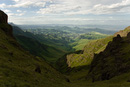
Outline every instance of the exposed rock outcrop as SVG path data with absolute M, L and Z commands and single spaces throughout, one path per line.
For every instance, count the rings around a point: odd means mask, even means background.
M 126 39 L 130 36 L 129 35 L 128 33 L 127 37 L 122 37 L 119 35 L 116 36 L 118 37 L 115 37 L 114 36 L 113 41 L 109 42 L 109 43 L 105 50 L 102 52 L 94 56 L 94 59 L 93 59 L 89 73 L 88 77 L 89 75 L 92 79 L 92 82 L 104 80 L 108 80 L 116 76 L 120 75 L 124 73 L 130 72 L 130 48 L 129 50 L 130 45 L 129 42 L 130 44 L 130 39 Z
M 122 37 L 126 37 L 127 35 L 130 31 L 130 26 L 129 26 L 123 30 L 120 31 L 115 33 L 114 36 L 120 35 Z
M 12 26 L 8 24 L 8 18 L 7 14 L 6 14 L 2 11 L 0 9 L 0 29 L 1 29 L 8 35 L 12 37 L 13 37 L 12 31 L 13 33 L 12 29 Z
M 6 23 L 7 25 L 8 18 L 7 14 L 6 14 L 2 11 L 0 9 L 0 25 L 2 23 Z
M 130 41 L 130 26 L 126 28 L 125 29 L 118 32 L 114 34 L 114 36 L 113 40 L 109 42 L 105 50 L 104 51 L 94 55 L 94 58 L 91 64 L 91 69 L 90 67 L 89 73 L 87 77 L 87 78 L 91 78 L 92 80 L 92 82 L 104 80 L 108 80 L 116 76 L 118 76 L 128 72 L 130 72 L 130 44 L 129 45 Z
M 130 38 L 130 31 L 127 35 L 127 38 Z

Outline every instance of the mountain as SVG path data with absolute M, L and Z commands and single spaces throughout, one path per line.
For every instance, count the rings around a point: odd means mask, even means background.
M 130 33 L 130 27 L 129 27 L 125 28 L 125 29 L 115 33 L 115 34 L 102 39 L 94 40 L 87 43 L 83 50 L 82 49 L 80 53 L 78 53 L 76 52 L 67 54 L 63 57 L 66 58 L 64 61 L 68 66 L 69 67 L 73 68 L 74 67 L 82 66 L 86 65 L 90 65 L 92 60 L 93 60 L 94 54 L 98 54 L 103 51 L 104 51 L 104 50 L 109 42 L 112 41 L 113 37 L 117 36 L 119 33 L 121 36 L 122 37 L 126 37 L 128 33 L 129 31 Z M 98 35 L 97 33 L 97 36 L 94 34 L 92 34 L 90 34 L 95 36 L 93 37 L 98 37 L 98 36 L 101 37 L 105 37 L 105 36 L 100 34 Z M 57 62 L 60 64 L 60 62 L 63 62 L 63 60 L 62 58 Z M 60 67 L 64 67 L 63 63 L 62 63 Z M 84 37 L 85 39 L 85 36 L 82 36 L 78 38 Z M 90 38 L 88 36 L 88 34 L 86 38 Z M 62 59 L 62 61 L 60 61 L 61 59 Z
M 90 76 L 91 74 L 92 80 L 93 82 L 103 80 L 108 80 L 114 77 L 130 73 L 130 43 L 129 45 L 130 41 L 130 33 L 128 33 L 126 33 L 130 31 L 130 27 L 127 27 L 126 29 L 116 33 L 117 34 L 118 34 L 117 36 L 113 38 L 113 39 L 108 45 L 104 51 L 98 54 L 95 54 L 94 59 L 93 59 L 89 73 Z M 128 81 L 130 78 L 128 77 L 124 78 L 126 79 L 122 79 Z M 125 35 L 127 34 L 127 36 Z
M 60 73 L 56 70 L 44 60 L 44 59 L 37 56 L 33 56 L 28 52 L 23 49 L 16 40 L 12 33 L 14 31 L 13 30 L 12 26 L 7 23 L 7 16 L 4 12 L 0 11 L 0 43 L 0 87 L 129 87 L 130 85 L 130 35 L 129 30 L 130 32 L 130 27 L 128 27 L 124 30 L 120 32 L 120 31 L 113 36 L 109 36 L 109 37 L 97 40 L 95 40 L 86 45 L 83 50 L 78 51 L 70 53 L 67 54 L 60 58 L 57 62 L 60 65 L 59 69 L 64 72 L 64 75 Z M 20 40 L 25 40 L 33 43 L 30 44 L 35 45 L 42 47 L 40 43 L 37 40 L 33 39 L 33 40 L 26 36 L 21 36 L 23 35 L 19 34 L 18 37 L 22 39 Z M 24 32 L 20 30 L 17 32 L 19 32 L 23 33 Z M 47 49 L 45 47 L 43 44 L 43 49 Z M 26 45 L 27 47 L 30 45 Z
M 113 36 L 109 36 L 109 37 L 91 42 L 87 45 L 84 48 L 84 50 L 75 52 L 76 53 L 71 53 L 67 54 L 63 57 L 56 62 L 59 64 L 59 71 L 68 75 L 69 79 L 72 83 L 78 83 L 81 85 L 85 84 L 88 87 L 129 87 L 130 85 L 130 45 L 130 27 L 127 27 L 127 28 L 114 34 Z M 87 58 L 83 61 L 86 61 L 86 64 L 82 62 L 85 57 Z M 83 57 L 81 56 L 84 55 Z
M 11 25 L 8 24 L 6 18 L 7 20 L 7 16 L 4 12 L 0 11 L 0 47 L 0 87 L 53 87 L 60 87 L 64 85 L 64 87 L 66 83 L 67 84 L 65 77 L 63 76 L 48 64 L 41 58 L 37 57 L 34 56 L 22 49 L 20 45 L 18 44 L 16 40 L 13 36 L 12 32 L 12 28 Z

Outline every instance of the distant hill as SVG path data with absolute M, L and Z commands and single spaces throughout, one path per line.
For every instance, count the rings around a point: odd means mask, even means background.
M 75 38 L 74 43 L 73 41 L 70 45 L 77 51 L 78 50 L 82 50 L 86 44 L 93 40 L 95 40 L 107 37 L 108 36 L 110 35 L 100 33 L 98 32 L 90 32 L 88 33 L 82 34 Z

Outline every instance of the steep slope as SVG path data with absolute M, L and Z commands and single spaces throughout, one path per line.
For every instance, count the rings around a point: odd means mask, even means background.
M 65 54 L 65 52 L 61 50 L 47 45 L 43 44 L 38 41 L 36 36 L 33 34 L 29 32 L 25 32 L 20 29 L 20 28 L 15 25 L 13 25 L 13 33 L 19 43 L 23 48 L 31 53 L 31 54 L 42 57 L 43 58 L 49 62 L 50 63 L 54 63 L 55 65 L 55 63 L 58 59 L 59 58 Z
M 126 37 L 127 35 L 130 31 L 130 26 L 129 26 L 123 30 L 120 31 L 114 34 L 114 36 L 117 36 L 118 34 L 122 37 Z
M 119 34 L 120 34 L 122 38 L 123 37 L 127 36 L 128 32 L 130 32 L 130 27 L 129 27 L 125 28 L 126 29 L 120 31 L 116 33 L 112 36 L 107 37 L 107 38 L 96 40 L 90 41 L 84 48 L 81 53 L 78 53 L 78 54 L 74 52 L 75 53 L 70 53 L 64 56 L 67 56 L 63 58 L 66 58 L 64 61 L 68 66 L 69 67 L 73 68 L 74 67 L 82 66 L 86 65 L 90 65 L 92 60 L 93 60 L 94 54 L 98 54 L 99 53 L 105 49 L 108 43 L 109 42 L 113 40 L 111 39 Z M 61 61 L 62 63 L 60 67 L 63 67 L 61 68 L 65 67 L 66 65 L 64 67 L 63 63 L 63 60 L 59 60 L 58 63 L 60 64 Z
M 31 55 L 27 52 L 24 51 L 16 41 L 13 37 L 12 32 L 12 28 L 11 26 L 7 24 L 7 18 L 3 18 L 4 16 L 7 17 L 7 16 L 4 12 L 0 11 L 0 19 L 2 19 L 0 22 L 0 58 L 0 87 L 60 87 L 64 85 L 65 87 L 66 82 L 63 76 L 50 66 L 42 59 L 38 57 L 35 57 Z M 2 26 L 4 25 L 5 27 Z
M 83 85 L 84 83 L 86 86 L 87 87 L 129 87 L 130 85 L 130 51 L 130 33 L 127 33 L 127 35 L 125 34 L 127 37 L 125 37 L 118 35 L 112 38 L 111 36 L 111 40 L 106 47 L 105 49 L 104 47 L 102 48 L 106 50 L 98 51 L 95 50 L 98 49 L 98 45 L 95 49 L 91 50 L 93 51 L 96 51 L 95 53 L 98 53 L 93 55 L 94 59 L 93 58 L 92 63 L 87 66 L 78 67 L 70 68 L 63 67 L 70 71 L 69 76 L 70 81 L 73 83 L 78 83 Z M 130 29 L 128 26 L 123 32 L 126 33 L 126 30 L 127 28 L 127 31 L 130 31 Z M 89 47 L 90 49 L 94 48 L 91 45 L 90 46 L 86 46 Z M 75 54 L 78 54 L 82 52 L 79 52 Z M 120 34 L 122 34 L 121 32 Z M 85 83 L 86 81 L 86 85 Z M 87 53 L 87 50 L 86 51 Z
M 72 67 L 71 68 L 80 66 L 89 65 L 90 65 L 90 64 L 93 59 L 95 53 L 98 53 L 104 50 L 107 45 L 108 42 L 112 40 L 113 36 L 112 36 L 102 39 L 92 41 L 87 44 L 81 52 L 77 53 L 78 52 L 67 54 L 65 58 L 66 58 L 66 61 L 64 61 L 65 62 L 67 63 L 68 67 Z M 60 63 L 60 61 L 57 62 Z M 63 59 L 62 61 L 63 62 Z
M 106 80 L 108 80 L 116 76 L 118 76 L 124 73 L 130 72 L 130 46 L 129 42 L 130 44 L 130 33 L 128 33 L 127 37 L 122 38 L 122 37 L 119 36 L 121 35 L 117 35 L 117 37 L 113 38 L 113 40 L 114 41 L 110 42 L 109 43 L 105 50 L 97 55 L 95 55 L 94 59 L 91 65 L 90 74 L 92 78 L 93 81 Z

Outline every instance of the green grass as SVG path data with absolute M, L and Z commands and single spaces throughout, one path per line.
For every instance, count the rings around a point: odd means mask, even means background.
M 75 38 L 74 42 L 70 44 L 76 51 L 79 50 L 83 50 L 84 46 L 90 42 L 90 41 L 99 39 L 107 37 L 109 35 L 98 33 L 100 32 L 88 32 L 90 33 L 82 34 L 76 38 Z
M 75 53 L 69 54 L 66 56 L 67 60 L 67 63 L 69 67 L 75 67 L 87 65 L 91 64 L 91 62 L 93 59 L 95 53 L 99 53 L 105 49 L 108 43 L 108 42 L 112 40 L 113 36 L 109 36 L 109 37 L 102 39 L 90 41 L 84 48 L 83 50 L 83 54 L 77 54 Z
M 74 50 L 75 48 L 77 52 L 77 50 L 82 50 L 85 45 L 92 40 L 85 39 L 81 39 L 77 41 L 75 41 L 75 42 L 70 44 L 72 47 L 73 45 Z
M 36 40 L 34 39 L 19 35 L 16 36 L 17 40 L 22 47 L 26 50 L 30 52 L 31 54 L 41 57 L 47 61 L 47 62 L 51 63 L 55 63 L 59 58 L 65 54 L 65 52 L 59 49 L 49 46 L 42 44 Z
M 86 77 L 88 72 L 88 68 L 84 69 L 79 68 L 79 71 L 75 71 L 71 72 L 69 76 L 67 76 L 70 80 L 71 82 L 69 83 L 65 81 L 65 77 L 63 76 L 58 72 L 50 66 L 42 59 L 38 57 L 35 57 L 24 51 L 15 40 L 10 37 L 6 36 L 6 35 L 1 29 L 0 32 L 0 71 L 0 87 L 129 87 L 130 83 L 126 81 L 129 79 L 130 73 L 123 74 L 119 76 L 115 77 L 110 80 L 104 81 L 100 81 L 93 83 L 92 84 L 91 80 L 88 80 L 84 77 Z M 37 66 L 40 66 L 41 72 L 41 73 L 34 72 Z M 127 47 L 126 49 L 128 49 Z
M 35 57 L 30 54 L 22 49 L 19 45 L 12 37 L 6 36 L 6 34 L 0 29 L 0 63 L 0 87 L 53 87 L 61 87 L 61 86 L 66 84 L 66 82 L 63 76 L 49 65 L 42 59 L 38 57 Z M 37 66 L 39 66 L 41 70 L 41 73 L 35 72 L 35 70 Z

